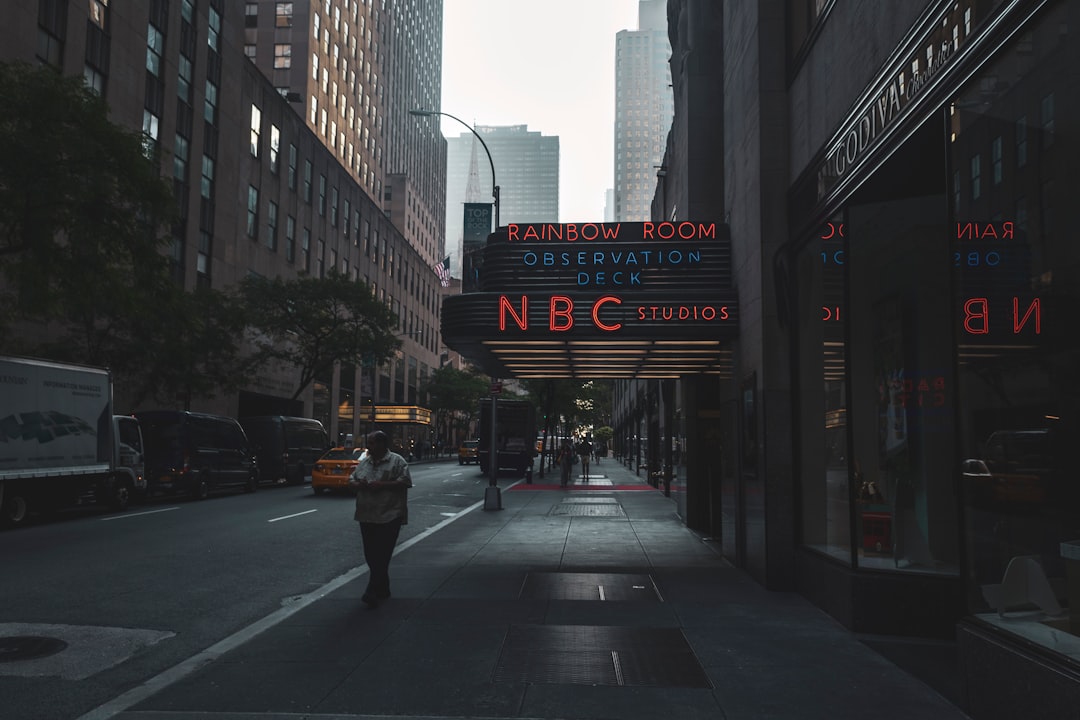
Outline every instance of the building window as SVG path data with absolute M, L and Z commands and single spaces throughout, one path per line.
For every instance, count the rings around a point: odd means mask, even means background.
M 971 196 L 973 201 L 979 199 L 981 192 L 981 156 L 977 154 L 970 159 L 971 185 Z
M 86 86 L 100 96 L 104 94 L 104 89 L 105 75 L 88 64 L 84 66 L 84 79 Z
M 158 138 L 160 120 L 158 116 L 149 110 L 144 109 L 143 128 L 144 144 L 148 157 L 152 157 L 153 150 L 156 146 Z
M 179 134 L 176 134 L 174 144 L 174 178 L 182 182 L 186 180 L 187 174 L 187 165 L 189 153 L 189 141 Z
M 273 251 L 277 251 L 277 243 L 278 205 L 273 201 L 268 201 L 268 236 L 266 240 L 268 248 Z
M 258 3 L 248 2 L 245 6 L 245 27 L 252 28 L 257 27 L 258 15 Z
M 320 173 L 319 182 L 319 187 L 318 191 L 319 195 L 318 211 L 320 216 L 326 216 L 326 176 Z
M 245 57 L 246 57 L 253 62 L 256 60 L 256 44 L 244 44 L 243 48 Z
M 1002 152 L 1002 138 L 999 136 L 994 138 L 991 145 L 992 173 L 993 184 L 998 185 L 1002 182 L 1003 176 L 1003 171 L 1002 167 L 1003 163 Z
M 297 155 L 297 149 L 295 145 L 291 144 L 289 146 L 288 171 L 288 187 L 291 191 L 296 189 Z
M 257 239 L 258 219 L 258 210 L 259 192 L 257 188 L 249 185 L 247 213 L 247 226 L 246 231 L 249 238 Z
M 261 125 L 261 109 L 252 103 L 250 117 L 250 152 L 253 157 L 259 158 L 259 152 Z
M 293 263 L 295 259 L 295 218 L 289 214 L 286 219 L 285 246 L 285 258 L 288 263 Z
M 281 28 L 291 27 L 293 19 L 293 2 L 277 2 L 275 10 L 275 26 Z
M 107 19 L 108 0 L 89 0 L 89 13 L 90 21 L 92 22 L 103 30 L 107 29 L 106 25 Z
M 163 46 L 164 42 L 162 33 L 156 28 L 152 24 L 148 24 L 147 31 L 147 44 L 146 67 L 148 71 L 156 77 L 160 77 L 161 56 L 163 51 Z
M 304 171 L 304 180 L 303 193 L 304 201 L 309 204 L 311 203 L 312 195 L 312 165 L 310 160 L 305 160 Z
M 215 163 L 212 158 L 204 154 L 202 157 L 202 168 L 200 188 L 201 196 L 208 200 L 212 195 L 215 170 Z
M 337 227 L 338 219 L 338 191 L 337 187 L 331 187 L 330 202 L 330 222 L 332 227 Z
M 218 89 L 216 85 L 208 79 L 206 85 L 206 89 L 204 111 L 204 118 L 206 122 L 213 124 L 215 121 L 216 115 L 217 95 Z
M 274 49 L 274 69 L 287 69 L 291 67 L 291 44 L 275 44 Z
M 1041 103 L 1042 135 L 1042 146 L 1045 148 L 1053 144 L 1054 138 L 1054 95 L 1051 93 L 1043 98 Z
M 301 266 L 305 272 L 310 269 L 310 230 L 306 226 L 303 230 L 301 248 Z
M 64 44 L 63 39 L 66 34 L 67 3 L 56 0 L 41 0 L 38 5 L 38 28 L 37 57 L 46 63 L 55 67 L 61 67 L 62 63 Z
M 221 16 L 212 6 L 208 10 L 208 39 L 207 37 L 208 46 L 215 51 L 219 51 L 219 36 L 221 28 Z
M 280 130 L 274 125 L 271 126 L 270 147 L 270 168 L 271 172 L 276 173 L 278 169 L 280 144 Z
M 178 96 L 186 102 L 190 103 L 191 95 L 191 83 L 193 70 L 191 61 L 187 57 L 181 53 L 178 57 L 178 79 L 177 84 Z

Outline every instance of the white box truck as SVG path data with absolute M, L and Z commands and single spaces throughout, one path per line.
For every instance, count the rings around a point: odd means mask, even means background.
M 0 357 L 0 520 L 8 524 L 21 524 L 32 510 L 46 510 L 93 501 L 107 503 L 118 509 L 126 509 L 132 497 L 145 492 L 142 437 L 136 418 L 112 415 L 112 381 L 107 369 L 28 358 Z

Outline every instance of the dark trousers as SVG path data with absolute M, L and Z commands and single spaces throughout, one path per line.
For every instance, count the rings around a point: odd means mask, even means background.
M 381 599 L 390 596 L 389 566 L 401 527 L 400 518 L 387 523 L 360 523 L 364 556 L 369 569 L 369 581 L 367 590 Z

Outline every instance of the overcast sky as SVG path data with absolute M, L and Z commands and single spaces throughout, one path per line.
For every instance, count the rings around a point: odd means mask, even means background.
M 637 30 L 638 0 L 444 0 L 442 110 L 476 125 L 528 125 L 529 130 L 560 137 L 560 222 L 603 221 L 606 190 L 613 184 L 614 62 L 615 34 L 621 30 Z M 453 138 L 466 131 L 460 124 L 443 117 L 443 134 Z

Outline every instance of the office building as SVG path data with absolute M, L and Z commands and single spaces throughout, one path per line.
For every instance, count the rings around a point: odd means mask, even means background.
M 454 275 L 460 278 L 464 202 L 492 203 L 492 161 L 500 191 L 500 224 L 532 222 L 557 222 L 559 218 L 559 138 L 529 130 L 527 125 L 499 126 L 477 125 L 474 130 L 483 137 L 491 156 L 491 163 L 474 134 L 467 131 L 447 139 L 446 237 Z
M 161 158 L 162 174 L 172 182 L 179 210 L 168 251 L 176 281 L 188 290 L 200 286 L 227 291 L 248 275 L 290 278 L 338 271 L 364 283 L 397 314 L 403 346 L 392 362 L 371 371 L 344 366 L 317 380 L 295 399 L 297 373 L 291 368 L 264 368 L 239 392 L 191 399 L 190 408 L 226 414 L 300 414 L 322 419 L 333 437 L 362 430 L 358 402 L 412 407 L 393 416 L 402 441 L 428 431 L 420 387 L 438 360 L 439 281 L 431 267 L 438 252 L 431 212 L 415 198 L 426 193 L 438 196 L 438 183 L 410 181 L 400 194 L 391 161 L 413 178 L 437 154 L 409 146 L 408 124 L 391 122 L 387 117 L 407 105 L 408 93 L 438 92 L 438 40 L 415 41 L 430 60 L 409 70 L 394 63 L 393 52 L 425 29 L 441 32 L 441 3 L 397 3 L 394 22 L 382 3 L 333 1 L 324 3 L 227 3 L 222 0 L 136 3 L 69 3 L 46 0 L 13 7 L 1 32 L 2 59 L 43 63 L 82 77 L 107 100 L 113 121 L 143 134 L 148 151 Z M 289 38 L 314 37 L 318 28 L 318 82 L 292 84 L 287 58 L 300 58 L 273 48 Z M 388 89 L 387 77 L 421 70 L 426 82 L 415 81 L 401 97 Z M 262 31 L 269 33 L 268 55 L 284 65 L 266 75 L 257 68 Z M 398 199 L 420 211 L 394 215 Z M 336 89 L 322 70 L 336 67 Z M 116 386 L 117 400 L 124 407 L 126 387 Z M 430 228 L 432 240 L 418 241 Z M 256 49 L 248 48 L 253 29 Z M 407 128 L 400 136 L 390 128 Z
M 674 112 L 669 61 L 671 51 L 667 30 L 667 0 L 640 0 L 639 5 L 639 26 L 637 30 L 627 30 L 617 33 L 615 62 L 614 197 L 613 218 L 617 221 L 644 221 L 650 219 L 650 209 L 658 171 L 662 163 L 666 139 Z

